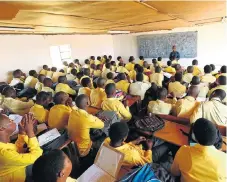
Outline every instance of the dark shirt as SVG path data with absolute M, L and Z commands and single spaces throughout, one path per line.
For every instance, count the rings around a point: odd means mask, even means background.
M 179 52 L 175 51 L 177 52 L 172 51 L 170 54 L 169 59 L 172 60 L 173 60 L 174 56 L 175 57 L 177 61 L 178 60 L 180 59 L 180 55 Z

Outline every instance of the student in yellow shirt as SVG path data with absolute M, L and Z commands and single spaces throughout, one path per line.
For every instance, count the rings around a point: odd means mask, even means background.
M 102 76 L 101 74 L 102 78 L 106 79 L 108 77 L 106 77 L 109 72 L 111 72 L 111 64 L 110 63 L 106 63 L 105 66 L 105 70 L 102 71 Z
M 196 86 L 190 86 L 187 92 L 187 96 L 185 98 L 181 99 L 178 100 L 175 105 L 174 108 L 175 113 L 177 117 L 180 117 L 190 119 L 190 118 L 194 111 L 198 106 L 200 104 L 196 99 L 198 96 L 199 92 L 199 88 Z
M 81 67 L 84 68 L 90 68 L 90 63 L 89 59 L 85 59 L 84 63 L 86 63 Z
M 61 76 L 65 76 L 66 75 L 64 71 L 65 70 L 60 69 L 62 70 L 59 70 L 59 72 L 54 72 L 52 78 L 53 83 L 54 83 L 58 82 L 58 78 Z
M 34 106 L 30 109 L 30 113 L 32 113 L 34 117 L 39 123 L 43 123 L 48 121 L 48 117 L 49 111 L 45 108 L 48 108 L 48 106 L 52 100 L 52 96 L 51 93 L 43 92 L 39 92 L 36 97 L 36 102 Z
M 94 128 L 95 129 L 100 129 L 104 127 L 104 122 L 103 122 L 98 118 L 88 113 L 87 112 L 88 104 L 87 106 L 88 98 L 86 95 L 82 94 L 77 97 L 75 101 L 78 108 L 78 109 L 73 110 L 71 114 L 70 113 L 68 128 L 69 137 L 75 142 L 76 142 L 79 150 L 80 156 L 86 156 L 90 153 L 94 152 L 96 153 L 100 146 L 103 140 L 103 139 L 93 142 L 90 138 L 90 129 Z M 91 159 L 90 163 L 92 163 L 94 159 L 93 160 Z M 93 150 L 90 149 L 92 148 Z
M 48 70 L 48 66 L 47 65 L 43 65 L 43 69 L 38 73 L 44 75 L 46 76 Z
M 143 56 L 139 56 L 139 59 L 138 64 L 141 66 L 143 66 L 144 61 L 144 57 Z
M 105 90 L 107 97 L 107 99 L 102 102 L 101 108 L 104 110 L 111 111 L 115 111 L 120 119 L 127 121 L 131 119 L 132 116 L 129 110 L 128 104 L 127 101 L 123 104 L 119 100 L 118 98 L 115 98 L 116 92 L 116 88 L 115 84 L 111 83 L 107 85 L 106 84 Z
M 70 87 L 67 83 L 67 79 L 66 76 L 60 76 L 58 79 L 58 83 L 55 89 L 55 91 L 56 93 L 61 91 L 71 95 L 76 95 L 76 91 L 71 88 Z
M 114 83 L 115 84 L 114 78 L 114 74 L 111 72 L 110 71 L 107 75 L 107 80 L 105 84 L 106 85 L 110 83 Z
M 110 61 L 111 63 L 112 59 L 112 56 L 110 55 L 109 54 L 108 58 Z
M 86 77 L 81 80 L 81 85 L 84 86 L 80 88 L 78 92 L 78 95 L 84 94 L 88 96 L 88 97 L 90 101 L 91 87 L 91 83 L 90 78 Z
M 68 81 L 72 81 L 76 79 L 77 71 L 74 67 L 71 71 L 71 73 L 67 74 L 66 77 Z
M 123 60 L 121 56 L 118 56 L 117 59 L 116 64 L 118 68 L 119 64 L 119 63 L 123 63 Z
M 91 92 L 90 96 L 91 106 L 99 108 L 101 108 L 101 105 L 102 103 L 107 97 L 104 89 L 105 87 L 106 80 L 102 78 L 98 78 L 97 83 L 97 87 L 96 89 L 92 89 Z
M 217 73 L 218 72 L 214 70 L 216 69 L 214 64 L 210 64 L 210 66 L 212 69 L 211 75 L 212 74 L 214 77 Z
M 90 78 L 91 86 L 91 88 L 94 88 L 93 81 L 91 77 L 90 69 L 86 68 L 84 68 L 83 71 L 83 75 L 80 79 L 80 84 L 83 78 Z
M 81 65 L 78 59 L 75 59 L 74 61 L 76 68 L 77 72 L 79 72 L 81 67 Z
M 172 175 L 181 177 L 181 182 L 197 182 L 201 181 L 202 182 L 209 181 L 222 182 L 226 181 L 227 177 L 227 172 L 226 174 L 227 169 L 225 161 L 227 160 L 227 155 L 223 152 L 217 149 L 213 146 L 216 140 L 217 136 L 217 130 L 214 124 L 208 120 L 203 118 L 199 118 L 195 123 L 193 127 L 193 132 L 196 140 L 198 144 L 191 146 L 182 146 L 176 154 L 174 161 L 172 165 L 171 170 Z
M 218 78 L 220 76 L 226 76 L 227 78 L 227 66 L 223 65 L 225 66 L 222 66 L 219 72 L 215 77 Z
M 198 66 L 198 60 L 195 59 L 192 61 L 192 65 L 194 69 L 193 70 L 193 75 L 196 76 L 201 76 L 202 74 L 202 72 Z
M 134 61 L 135 60 L 133 56 L 130 56 L 129 59 L 129 63 L 126 64 L 125 67 L 128 71 L 130 71 L 134 70 L 134 64 L 135 66 Z
M 186 92 L 186 88 L 185 86 L 181 84 L 182 80 L 182 73 L 176 73 L 175 76 L 175 80 L 174 82 L 170 82 L 168 86 L 168 93 L 172 93 L 173 92 L 176 97 L 182 97 Z
M 112 72 L 116 72 L 117 68 L 116 63 L 115 61 L 112 61 L 110 62 L 111 66 L 111 70 Z
M 162 87 L 162 83 L 164 79 L 164 76 L 162 72 L 161 74 L 161 67 L 157 66 L 159 67 L 155 67 L 155 73 L 152 73 L 150 76 L 150 81 L 151 83 L 155 83 L 158 87 Z
M 23 82 L 22 78 L 21 80 L 22 76 L 22 71 L 20 69 L 16 69 L 18 70 L 13 71 L 13 78 L 10 83 L 9 85 L 12 86 L 14 86 L 20 83 L 24 83 Z
M 138 71 L 138 67 L 142 67 L 138 64 L 135 64 L 134 69 L 134 70 L 129 72 L 130 79 L 134 81 L 136 81 L 136 76 Z
M 163 67 L 162 58 L 163 57 L 159 57 L 158 56 L 157 61 L 158 66 L 162 68 Z
M 144 61 L 143 65 L 144 71 L 144 73 L 151 73 L 153 71 L 151 71 L 147 62 L 148 61 Z
M 73 105 L 72 104 L 72 100 L 69 96 L 69 95 L 63 92 L 59 92 L 55 94 L 54 99 L 55 106 L 53 106 L 50 110 L 48 118 L 48 126 L 51 128 L 56 128 L 59 130 L 66 128 L 68 126 L 68 122 L 69 116 L 72 110 Z
M 27 101 L 29 102 L 24 102 L 17 99 L 16 98 L 16 91 L 11 87 L 5 87 L 2 93 L 3 97 L 1 104 L 1 107 L 9 110 L 11 114 L 12 113 L 22 115 L 23 115 L 29 112 L 30 108 L 34 105 L 34 102 L 31 100 Z
M 171 61 L 167 61 L 167 66 L 164 70 L 164 72 L 170 73 L 171 74 L 175 74 L 176 72 L 175 68 L 172 67 L 172 62 Z
M 102 72 L 101 68 L 101 64 L 97 64 L 99 65 L 96 65 L 96 69 L 94 71 L 94 77 L 101 77 Z
M 41 91 L 46 92 L 48 92 L 52 94 L 52 98 L 53 97 L 55 93 L 53 89 L 52 90 L 53 84 L 53 83 L 51 79 L 49 78 L 45 78 L 43 82 L 43 86 Z
M 129 89 L 130 81 L 130 79 L 126 77 L 127 76 L 123 73 L 119 73 L 117 77 L 118 77 L 119 81 L 116 83 L 116 87 L 117 89 L 122 91 L 126 93 L 128 93 Z
M 101 57 L 99 56 L 98 55 L 97 60 L 95 60 L 94 64 L 97 65 L 101 64 Z
M 70 63 L 67 69 L 67 72 L 65 73 L 70 74 L 71 72 L 71 70 L 75 68 L 75 67 L 74 63 Z
M 43 80 L 47 77 L 45 75 L 39 74 L 38 77 L 38 81 L 35 86 L 35 90 L 36 89 L 38 93 L 42 90 L 43 84 Z
M 64 67 L 63 68 L 65 75 L 67 73 L 68 67 L 68 63 L 69 62 L 65 61 L 63 63 Z
M 183 75 L 183 79 L 182 79 L 184 82 L 189 84 L 190 83 L 191 83 L 193 76 L 193 70 L 194 70 L 193 66 L 188 66 L 187 69 L 187 73 Z
M 37 159 L 33 165 L 32 169 L 32 173 L 34 180 L 34 182 L 60 182 L 77 182 L 77 180 L 70 177 L 68 176 L 71 174 L 72 168 L 72 163 L 66 154 L 61 150 L 56 149 L 46 153 Z M 76 168 L 77 170 L 77 166 L 73 166 Z M 74 164 L 76 164 L 75 161 Z
M 19 125 L 19 131 L 18 138 L 15 144 L 10 143 L 10 137 L 16 129 L 16 124 L 7 117 L 6 115 L 0 114 L 0 171 L 0 181 L 5 182 L 24 182 L 26 177 L 26 167 L 34 163 L 37 158 L 42 155 L 42 150 L 39 146 L 38 140 L 35 136 L 33 129 L 33 123 L 34 119 L 31 114 L 26 114 Z M 24 144 L 26 144 L 26 148 L 24 148 Z
M 124 63 L 122 63 L 120 62 L 118 67 L 117 68 L 116 72 L 120 73 L 124 73 L 129 74 L 129 71 L 124 67 Z
M 167 98 L 167 90 L 164 88 L 159 88 L 157 91 L 157 100 L 155 101 L 150 101 L 148 105 L 148 113 L 160 114 L 164 114 L 169 115 L 171 112 L 172 114 L 173 109 L 173 105 L 168 103 L 165 103 L 165 101 Z M 175 98 L 174 100 L 176 100 Z
M 95 63 L 95 56 L 91 56 L 90 59 L 90 65 Z
M 30 70 L 29 72 L 29 76 L 25 79 L 24 86 L 24 88 L 29 88 L 27 87 L 31 88 L 35 88 L 36 83 L 38 82 L 37 75 L 36 71 L 34 70 Z
M 149 81 L 149 77 L 145 74 L 144 73 L 144 68 L 140 66 L 138 67 L 137 68 L 137 73 L 142 73 L 143 75 L 144 81 L 150 82 Z
M 209 83 L 213 83 L 217 80 L 216 79 L 211 73 L 212 69 L 210 66 L 211 65 L 206 65 L 204 68 L 204 71 L 205 75 L 201 76 L 201 82 L 204 83 L 211 84 Z
M 200 83 L 200 78 L 197 76 L 193 76 L 192 80 L 190 84 L 194 86 L 197 86 L 199 89 L 199 94 L 197 100 L 202 99 L 202 100 L 206 99 L 209 89 L 207 85 L 208 84 Z

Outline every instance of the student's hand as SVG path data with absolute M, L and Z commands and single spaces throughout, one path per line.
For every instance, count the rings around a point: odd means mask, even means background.
M 129 106 L 129 102 L 126 98 L 124 101 L 123 99 L 123 103 L 125 107 L 128 107 Z
M 146 139 L 146 143 L 149 151 L 150 150 L 151 150 L 153 146 L 153 144 L 152 140 L 148 139 L 147 141 Z
M 22 120 L 22 124 L 24 121 L 25 125 L 24 127 L 27 134 L 29 138 L 35 137 L 34 130 L 34 119 L 33 114 L 30 113 L 25 115 L 24 116 Z
M 170 95 L 174 98 L 176 98 L 176 94 L 173 92 L 171 92 Z
M 146 141 L 146 138 L 142 136 L 139 137 L 135 140 L 131 142 L 136 145 L 140 144 L 141 143 L 139 142 Z
M 73 103 L 71 102 L 73 102 L 71 97 L 70 96 L 66 102 L 66 105 L 70 107 L 73 107 Z
M 20 135 L 26 135 L 25 126 L 25 122 L 22 118 L 22 121 L 18 124 L 19 132 Z

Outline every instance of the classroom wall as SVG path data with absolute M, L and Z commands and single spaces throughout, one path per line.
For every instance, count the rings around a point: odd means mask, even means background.
M 91 55 L 97 56 L 101 55 L 108 54 L 114 55 L 112 35 L 52 35 L 48 36 L 36 35 L 0 35 L 0 59 L 2 67 L 0 74 L 0 81 L 5 81 L 7 72 L 18 68 L 22 69 L 26 73 L 31 69 L 40 70 L 41 66 L 45 64 L 52 66 L 52 61 L 50 55 L 50 46 L 61 45 L 66 44 L 70 44 L 72 52 L 72 58 L 78 58 L 82 61 L 87 58 Z
M 227 24 L 221 23 L 217 23 L 213 24 L 207 25 L 202 26 L 186 28 L 178 28 L 171 31 L 159 31 L 142 33 L 123 35 L 117 35 L 113 37 L 113 44 L 115 56 L 121 55 L 125 61 L 130 56 L 134 56 L 137 60 L 139 56 L 138 53 L 137 40 L 137 36 L 147 34 L 155 34 L 170 33 L 177 32 L 194 31 L 198 31 L 198 54 L 196 58 L 199 60 L 200 66 L 210 63 L 214 63 L 217 65 L 221 65 L 226 64 L 227 60 Z M 191 64 L 192 59 L 180 59 L 180 63 L 185 66 Z M 146 60 L 151 63 L 151 58 Z M 164 60 L 167 61 L 167 59 Z

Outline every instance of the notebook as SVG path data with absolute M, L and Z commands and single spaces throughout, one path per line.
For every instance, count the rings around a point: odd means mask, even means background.
M 39 145 L 42 146 L 46 144 L 51 141 L 52 141 L 60 136 L 61 136 L 57 129 L 55 128 L 39 136 L 38 139 Z
M 103 144 L 100 148 L 95 160 L 94 164 L 85 171 L 77 180 L 79 182 L 112 182 L 116 181 L 120 168 L 121 168 L 124 156 L 125 155 L 106 144 Z

